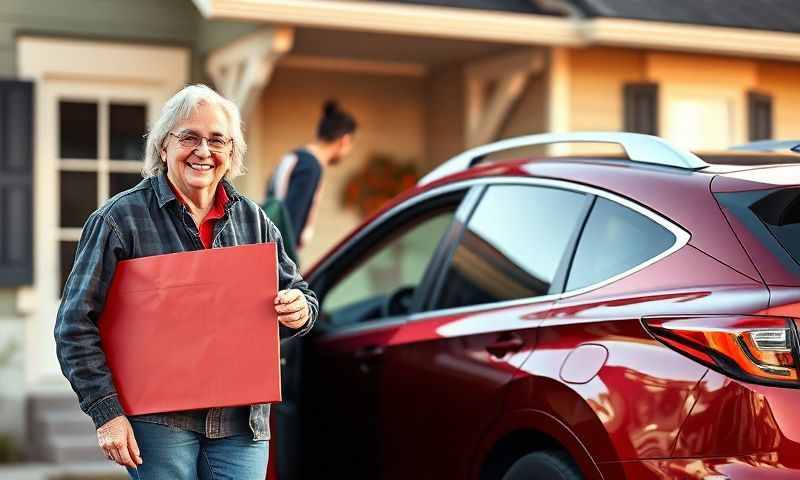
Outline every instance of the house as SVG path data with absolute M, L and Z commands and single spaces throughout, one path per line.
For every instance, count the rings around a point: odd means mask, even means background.
M 244 193 L 260 201 L 270 171 L 284 151 L 310 140 L 324 99 L 336 98 L 361 124 L 353 156 L 327 174 L 315 244 L 302 253 L 308 265 L 361 220 L 356 212 L 341 207 L 342 186 L 376 154 L 414 163 L 422 173 L 464 148 L 507 136 L 549 131 L 626 130 L 656 134 L 691 148 L 720 148 L 757 139 L 800 136 L 800 34 L 800 4 L 794 0 L 324 0 L 69 0 L 37 0 L 0 3 L 0 420 L 0 428 L 50 461 L 75 459 L 95 449 L 87 418 L 75 413 L 74 399 L 56 363 L 52 331 L 60 294 L 85 217 L 110 196 L 138 182 L 143 134 L 168 96 L 188 82 L 209 82 L 238 103 L 246 116 L 249 174 L 236 183 Z M 573 152 L 559 144 L 553 151 Z

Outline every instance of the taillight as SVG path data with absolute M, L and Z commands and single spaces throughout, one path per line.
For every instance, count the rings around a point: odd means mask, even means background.
M 756 316 L 677 316 L 673 317 L 645 317 L 643 323 L 653 336 L 666 345 L 691 358 L 734 377 L 747 381 L 800 387 L 798 371 L 798 339 L 795 321 L 786 317 Z

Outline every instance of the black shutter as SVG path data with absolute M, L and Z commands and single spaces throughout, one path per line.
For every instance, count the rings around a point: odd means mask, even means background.
M 0 287 L 6 287 L 32 284 L 33 276 L 33 84 L 29 82 L 0 80 Z
M 773 101 L 771 96 L 766 95 L 754 92 L 748 92 L 749 139 L 751 141 L 772 139 L 773 135 Z
M 624 131 L 654 135 L 658 135 L 658 84 L 627 84 L 624 88 Z

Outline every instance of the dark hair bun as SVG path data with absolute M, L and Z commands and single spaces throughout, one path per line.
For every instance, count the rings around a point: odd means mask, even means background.
M 337 140 L 345 135 L 353 133 L 357 127 L 357 123 L 353 117 L 348 113 L 340 109 L 338 103 L 334 100 L 327 100 L 323 106 L 323 115 L 319 122 L 317 130 L 317 137 L 325 141 L 330 142 Z
M 323 115 L 327 117 L 335 115 L 339 110 L 338 103 L 334 100 L 329 100 L 324 103 L 323 108 Z

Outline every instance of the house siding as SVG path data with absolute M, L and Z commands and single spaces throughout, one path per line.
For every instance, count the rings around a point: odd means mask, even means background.
M 607 48 L 592 48 L 569 50 L 570 82 L 570 109 L 571 129 L 576 131 L 589 130 L 622 130 L 624 117 L 624 84 L 634 82 L 642 82 L 646 80 L 645 66 L 646 56 L 642 51 Z
M 800 116 L 797 111 L 800 107 L 800 91 L 797 87 L 797 80 L 800 76 L 800 64 L 790 64 L 774 62 L 760 62 L 757 67 L 757 79 L 755 87 L 756 91 L 772 96 L 773 102 L 773 136 L 777 139 L 796 139 L 800 137 Z
M 141 0 L 134 2 L 111 0 L 73 0 L 66 2 L 55 0 L 33 2 L 25 0 L 6 0 L 0 3 L 0 76 L 15 78 L 17 72 L 16 45 L 15 38 L 18 34 L 45 35 L 51 36 L 124 41 L 189 46 L 193 44 L 201 16 L 190 0 Z
M 752 90 L 772 96 L 774 104 L 774 138 L 797 138 L 800 134 L 800 118 L 796 113 L 800 103 L 800 92 L 792 84 L 800 73 L 800 64 L 721 56 L 688 54 L 614 48 L 569 49 L 570 86 L 569 131 L 617 131 L 623 129 L 624 87 L 625 83 L 652 82 L 658 85 L 661 93 L 659 99 L 661 114 L 659 135 L 669 138 L 668 103 L 689 94 L 696 96 L 716 94 L 729 96 L 732 111 L 732 143 L 747 142 L 747 93 Z M 597 145 L 572 147 L 573 154 L 584 150 L 599 151 Z
M 0 317 L 9 317 L 15 314 L 15 298 L 16 290 L 14 289 L 6 288 L 4 289 L 0 289 Z

